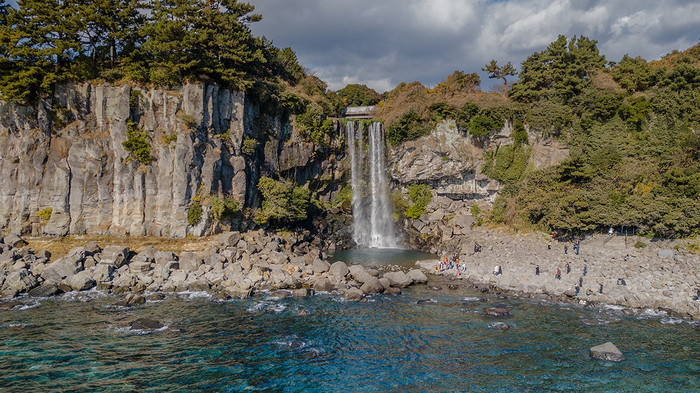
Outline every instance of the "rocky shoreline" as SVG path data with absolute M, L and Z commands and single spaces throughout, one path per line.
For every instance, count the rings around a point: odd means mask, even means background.
M 547 299 L 578 302 L 584 304 L 594 303 L 624 306 L 633 309 L 652 309 L 669 311 L 685 319 L 700 320 L 700 301 L 692 299 L 700 288 L 700 257 L 696 254 L 674 251 L 672 241 L 651 242 L 647 239 L 604 235 L 592 236 L 582 241 L 578 256 L 569 242 L 548 239 L 541 234 L 507 234 L 497 229 L 477 228 L 457 242 L 440 257 L 457 254 L 464 269 L 459 271 L 455 268 L 436 272 L 439 261 L 421 261 L 416 264 L 427 273 L 467 281 L 469 285 L 478 290 L 510 293 L 518 297 Z M 474 253 L 474 241 L 482 245 L 482 251 Z M 495 266 L 501 266 L 502 275 L 493 275 Z M 558 268 L 561 272 L 560 280 L 555 277 Z M 644 248 L 635 248 L 639 243 L 645 243 Z M 540 274 L 535 274 L 538 265 Z M 579 292 L 575 289 L 580 283 Z
M 507 293 L 511 296 L 582 303 L 620 305 L 628 308 L 665 310 L 685 319 L 700 320 L 700 302 L 693 299 L 700 285 L 699 259 L 697 254 L 684 254 L 672 249 L 667 242 L 650 243 L 642 249 L 630 245 L 642 241 L 618 236 L 594 236 L 582 241 L 578 256 L 571 247 L 564 253 L 565 242 L 552 241 L 541 234 L 511 234 L 496 229 L 476 228 L 467 236 L 454 237 L 443 255 L 458 255 L 463 269 L 436 271 L 437 260 L 417 262 L 417 268 L 406 272 L 394 265 L 371 268 L 339 262 L 329 263 L 326 255 L 300 236 L 257 231 L 224 233 L 217 238 L 217 244 L 202 252 L 180 252 L 160 251 L 150 245 L 137 253 L 122 245 L 109 245 L 102 248 L 94 242 L 73 249 L 66 255 L 52 262 L 47 251 L 33 251 L 19 236 L 7 235 L 0 244 L 0 294 L 4 300 L 20 296 L 43 297 L 74 291 L 96 290 L 125 296 L 121 302 L 127 305 L 142 302 L 150 295 L 155 300 L 170 292 L 205 291 L 218 300 L 249 297 L 257 291 L 279 291 L 280 296 L 311 296 L 317 292 L 335 293 L 349 300 L 360 301 L 366 296 L 378 293 L 400 294 L 403 287 L 429 282 L 426 274 L 466 281 L 468 286 L 482 292 Z M 475 240 L 481 244 L 482 252 L 472 252 Z M 494 266 L 501 266 L 502 274 L 493 275 Z M 561 272 L 561 280 L 554 277 L 558 268 Z M 539 265 L 540 275 L 534 274 Z
M 84 291 L 96 288 L 102 292 L 126 295 L 119 305 L 125 306 L 145 302 L 144 294 L 158 299 L 165 292 L 206 291 L 218 300 L 249 297 L 257 290 L 288 290 L 289 295 L 301 297 L 310 296 L 317 292 L 332 292 L 344 296 L 346 300 L 360 301 L 367 295 L 379 293 L 400 294 L 402 289 L 410 285 L 427 282 L 427 277 L 419 268 L 405 272 L 392 266 L 374 269 L 337 262 L 331 264 L 325 260 L 325 254 L 311 247 L 310 243 L 291 235 L 284 237 L 259 230 L 244 233 L 228 232 L 217 237 L 218 245 L 201 252 L 182 252 L 178 255 L 149 246 L 137 253 L 122 245 L 108 245 L 103 248 L 94 242 L 72 249 L 66 256 L 51 262 L 48 251 L 33 251 L 24 240 L 14 235 L 7 235 L 0 246 L 0 292 L 3 299 L 11 299 L 25 294 L 30 297 L 45 297 L 73 291 Z

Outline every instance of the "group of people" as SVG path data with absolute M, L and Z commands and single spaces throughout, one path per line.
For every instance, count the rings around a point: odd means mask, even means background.
M 575 251 L 576 255 L 579 255 L 580 249 L 580 240 L 576 239 L 573 242 L 573 250 Z M 568 254 L 568 251 L 569 247 L 568 243 L 564 243 L 564 254 Z M 547 245 L 547 249 L 551 251 L 552 245 L 552 244 L 551 240 L 550 240 Z M 552 234 L 552 239 L 556 239 L 557 237 L 557 233 L 555 232 L 553 233 Z
M 446 254 L 441 262 L 436 267 L 436 271 L 441 272 L 449 270 L 456 269 L 458 276 L 461 272 L 466 271 L 466 264 L 460 262 L 460 260 L 457 254 L 455 254 L 449 258 Z

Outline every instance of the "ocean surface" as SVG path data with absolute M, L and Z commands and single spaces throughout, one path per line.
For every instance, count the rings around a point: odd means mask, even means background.
M 376 295 L 361 303 L 346 302 L 338 295 L 322 294 L 306 299 L 278 298 L 263 292 L 249 299 L 217 302 L 204 293 L 171 294 L 164 300 L 126 309 L 112 305 L 120 298 L 95 292 L 69 293 L 57 298 L 23 299 L 15 309 L 0 311 L 0 392 L 229 392 L 252 391 L 291 392 L 544 392 L 576 391 L 597 392 L 700 392 L 700 325 L 649 310 L 633 312 L 619 307 L 563 304 L 500 298 L 463 289 L 449 290 L 446 281 L 429 283 L 444 288 L 438 291 L 422 285 L 407 289 L 400 296 Z M 592 359 L 588 348 L 609 341 L 618 346 L 627 359 L 619 364 Z M 166 326 L 155 330 L 132 330 L 129 323 L 141 317 L 156 319 Z M 482 315 L 483 307 L 505 305 L 513 316 L 497 320 Z M 380 258 L 366 257 L 374 265 Z M 503 322 L 511 329 L 501 330 Z

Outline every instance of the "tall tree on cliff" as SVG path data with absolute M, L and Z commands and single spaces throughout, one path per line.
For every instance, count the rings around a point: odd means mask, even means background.
M 79 11 L 85 21 L 84 31 L 80 35 L 81 43 L 84 53 L 91 58 L 93 67 L 100 70 L 102 76 L 112 79 L 121 75 L 113 69 L 119 66 L 120 61 L 142 43 L 142 39 L 136 32 L 145 24 L 145 16 L 142 11 L 146 6 L 144 0 L 84 0 L 79 2 Z
M 261 20 L 260 15 L 252 14 L 254 9 L 252 5 L 234 0 L 155 0 L 149 22 L 141 29 L 141 35 L 148 38 L 131 56 L 131 64 L 130 77 L 163 85 L 173 85 L 189 79 L 200 80 L 212 80 L 227 86 L 238 88 L 247 88 L 252 84 L 250 76 L 256 74 L 256 66 L 266 62 L 260 42 L 252 36 L 248 24 Z
M 0 46 L 3 50 L 3 61 L 8 67 L 0 68 L 0 92 L 5 99 L 21 101 L 33 100 L 46 93 L 52 91 L 55 84 L 65 80 L 87 77 L 85 69 L 80 66 L 81 47 L 79 36 L 85 23 L 80 13 L 77 0 L 19 0 L 16 8 L 9 7 L 3 2 L 5 16 L 0 27 Z
M 561 35 L 542 52 L 536 52 L 527 58 L 522 64 L 519 80 L 513 85 L 509 95 L 516 100 L 530 102 L 543 97 L 558 97 L 566 101 L 580 93 L 590 82 L 589 77 L 592 71 L 602 69 L 606 63 L 605 57 L 599 53 L 596 40 L 591 40 L 583 36 L 579 37 L 573 37 L 569 42 L 565 36 Z
M 503 66 L 499 66 L 496 60 L 492 59 L 490 63 L 482 67 L 482 71 L 489 72 L 489 79 L 503 79 L 504 83 L 504 87 L 508 88 L 507 87 L 507 77 L 517 75 L 516 70 L 510 62 Z

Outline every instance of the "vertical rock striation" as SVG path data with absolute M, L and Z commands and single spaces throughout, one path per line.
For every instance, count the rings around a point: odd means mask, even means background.
M 205 85 L 187 85 L 173 91 L 112 85 L 60 85 L 50 101 L 43 101 L 33 107 L 0 102 L 0 175 L 5 183 L 0 189 L 0 225 L 16 233 L 29 233 L 33 235 L 100 234 L 148 235 L 182 237 L 188 234 L 200 235 L 212 229 L 206 211 L 199 225 L 187 225 L 187 209 L 195 196 L 218 195 L 236 198 L 242 207 L 245 203 L 249 179 L 246 161 L 240 151 L 244 133 L 245 94 Z M 153 160 L 148 164 L 143 164 L 132 157 L 122 144 L 126 140 L 129 123 L 148 134 Z

